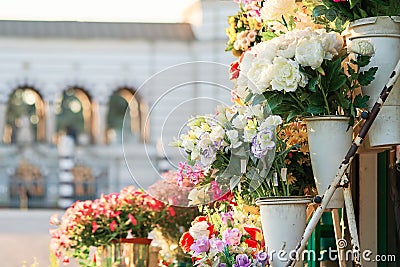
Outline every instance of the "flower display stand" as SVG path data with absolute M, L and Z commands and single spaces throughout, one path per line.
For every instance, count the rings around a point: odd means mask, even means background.
M 319 194 L 323 193 L 330 183 L 331 178 L 335 175 L 336 170 L 340 163 L 344 154 L 351 144 L 352 138 L 352 131 L 348 127 L 349 117 L 339 116 L 317 116 L 306 118 L 311 164 L 317 189 Z M 338 188 L 332 197 L 327 207 L 328 209 L 333 208 L 342 208 L 344 204 L 343 192 L 342 188 Z
M 107 267 L 150 267 L 149 263 L 150 261 L 150 244 L 152 241 L 152 239 L 142 238 L 123 238 L 112 242 L 107 246 L 103 246 L 97 249 L 96 254 L 96 266 Z
M 338 169 L 336 175 L 323 195 L 315 199 L 315 201 L 320 203 L 320 205 L 316 210 L 309 222 L 304 232 L 304 233 L 296 247 L 296 254 L 301 255 L 306 246 L 307 242 L 318 223 L 337 188 L 340 184 L 343 186 L 345 206 L 347 213 L 347 217 L 351 239 L 352 250 L 353 254 L 354 262 L 356 266 L 361 266 L 360 252 L 360 248 L 358 235 L 350 187 L 347 175 L 349 167 L 358 149 L 365 139 L 368 132 L 389 95 L 400 74 L 400 60 L 398 60 L 396 66 L 390 75 L 389 79 L 369 113 L 365 112 L 363 113 L 362 117 L 365 121 L 358 134 L 354 140 Z M 286 265 L 287 266 L 295 266 L 297 259 L 290 259 Z M 346 240 L 337 240 L 338 245 L 339 243 Z

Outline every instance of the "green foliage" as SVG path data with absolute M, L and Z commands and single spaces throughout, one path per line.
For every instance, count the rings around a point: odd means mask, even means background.
M 363 18 L 381 16 L 396 16 L 400 15 L 400 1 L 396 0 L 354 0 L 335 2 L 332 0 L 322 0 L 323 4 L 315 7 L 313 11 L 313 18 L 316 23 L 325 25 L 327 29 L 335 30 L 339 32 L 343 31 L 349 22 Z

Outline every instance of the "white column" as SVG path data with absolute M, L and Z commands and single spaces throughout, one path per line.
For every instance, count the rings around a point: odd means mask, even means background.
M 108 107 L 107 103 L 98 103 L 96 118 L 97 118 L 96 125 L 96 132 L 97 130 L 95 137 L 96 141 L 96 144 L 105 144 L 106 142 L 106 135 L 107 121 Z
M 6 119 L 7 103 L 5 101 L 1 101 L 0 104 L 0 143 L 3 143 L 4 133 L 5 131 Z
M 71 171 L 75 164 L 74 162 L 75 146 L 73 138 L 65 135 L 60 138 L 58 146 L 59 160 L 59 193 L 58 206 L 61 208 L 66 208 L 70 206 L 74 201 L 74 179 L 73 175 Z
M 46 101 L 46 137 L 47 143 L 51 144 L 52 143 L 54 142 L 54 136 L 56 132 L 56 116 L 55 112 L 54 101 Z

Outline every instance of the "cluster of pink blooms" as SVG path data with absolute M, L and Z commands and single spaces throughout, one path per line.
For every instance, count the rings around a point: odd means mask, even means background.
M 194 185 L 195 185 L 199 184 L 204 177 L 204 172 L 200 165 L 196 164 L 192 167 L 185 162 L 180 162 L 178 166 L 177 177 L 177 183 L 180 187 L 184 185 L 184 180 L 188 180 Z
M 57 258 L 62 259 L 63 264 L 69 262 L 68 256 L 74 256 L 74 253 L 82 247 L 105 245 L 115 238 L 115 233 L 127 234 L 128 229 L 134 232 L 136 228 L 140 228 L 142 225 L 138 225 L 139 217 L 144 215 L 148 217 L 150 213 L 156 214 L 165 208 L 165 204 L 151 197 L 146 193 L 130 186 L 125 188 L 120 192 L 101 196 L 100 198 L 95 200 L 77 201 L 68 208 L 60 220 L 57 214 L 53 215 L 49 223 L 56 226 L 56 229 L 50 229 L 51 238 L 50 247 Z M 90 236 L 93 240 L 88 240 L 84 236 Z M 104 232 L 110 233 L 108 237 Z M 102 228 L 101 234 L 97 235 Z

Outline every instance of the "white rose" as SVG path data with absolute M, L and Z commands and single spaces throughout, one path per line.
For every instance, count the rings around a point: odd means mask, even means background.
M 297 48 L 296 46 L 295 58 L 298 63 L 303 66 L 309 66 L 314 69 L 320 67 L 323 61 L 325 54 L 322 45 L 321 41 L 313 38 L 314 39 L 303 39 L 299 42 Z
M 263 6 L 261 10 L 261 18 L 267 20 L 280 20 L 282 16 L 289 15 L 293 15 L 296 8 L 295 0 L 267 0 L 269 1 L 265 1 Z
M 296 91 L 302 79 L 302 75 L 300 73 L 299 67 L 298 63 L 292 60 L 283 58 L 278 56 L 274 61 L 273 67 L 271 70 L 272 79 L 271 84 L 273 90 L 291 92 Z
M 203 236 L 204 236 L 208 237 L 210 232 L 209 231 L 207 228 L 209 228 L 208 222 L 206 221 L 202 221 L 194 224 L 189 230 L 190 235 L 195 239 L 197 239 Z
M 218 126 L 213 127 L 210 134 L 210 138 L 213 142 L 217 142 L 224 138 L 225 132 L 225 131 L 220 125 L 216 125 Z

